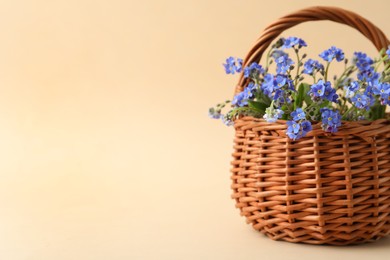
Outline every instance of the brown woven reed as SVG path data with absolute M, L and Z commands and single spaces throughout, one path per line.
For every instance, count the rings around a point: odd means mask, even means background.
M 286 122 L 282 120 L 272 124 L 249 116 L 235 120 L 236 133 L 232 165 L 233 197 L 242 214 L 253 227 L 273 239 L 314 244 L 325 244 L 342 245 L 360 243 L 378 239 L 390 234 L 390 123 L 386 120 L 355 122 L 344 122 L 336 134 L 328 134 L 322 131 L 319 123 L 313 125 L 313 131 L 303 138 L 296 141 L 290 140 L 286 135 Z M 329 20 L 350 25 L 364 34 L 379 49 L 386 48 L 389 42 L 379 29 L 362 17 L 349 11 L 331 7 L 311 7 L 283 17 L 268 27 L 250 51 L 244 62 L 245 65 L 260 60 L 262 54 L 271 42 L 284 30 L 302 22 L 314 20 Z M 242 76 L 235 92 L 242 91 L 246 84 Z

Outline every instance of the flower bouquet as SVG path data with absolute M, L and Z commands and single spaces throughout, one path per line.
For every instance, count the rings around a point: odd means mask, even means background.
M 390 104 L 390 57 L 389 42 L 382 32 L 368 21 L 354 13 L 334 7 L 312 7 L 287 15 L 268 27 L 245 59 L 228 58 L 223 65 L 227 74 L 241 74 L 234 98 L 209 109 L 210 118 L 221 119 L 227 125 L 234 125 L 236 133 L 232 165 L 233 197 L 241 213 L 254 228 L 264 233 L 273 239 L 314 244 L 330 244 L 341 245 L 364 242 L 377 239 L 390 234 L 390 125 L 385 107 Z M 375 59 L 362 52 L 355 52 L 349 61 L 345 56 L 344 51 L 334 46 L 321 52 L 318 57 L 308 57 L 304 52 L 308 45 L 303 39 L 296 37 L 286 37 L 273 41 L 284 29 L 308 20 L 331 20 L 349 25 L 360 31 L 372 41 L 380 52 Z M 343 71 L 337 75 L 331 76 L 333 63 L 342 63 Z M 264 52 L 263 63 L 259 62 Z
M 251 116 L 264 119 L 268 122 L 274 123 L 279 119 L 287 120 L 287 136 L 293 140 L 299 139 L 307 135 L 312 129 L 312 122 L 321 122 L 322 129 L 326 132 L 333 133 L 337 132 L 342 120 L 351 121 L 384 119 L 386 106 L 390 104 L 390 50 L 382 49 L 378 58 L 374 59 L 362 52 L 354 52 L 350 65 L 343 51 L 337 47 L 333 46 L 319 54 L 321 61 L 309 58 L 301 50 L 308 45 L 305 41 L 297 37 L 290 37 L 279 39 L 270 49 L 266 57 L 266 63 L 265 67 L 255 62 L 244 68 L 242 66 L 243 59 L 229 57 L 223 65 L 227 74 L 243 73 L 244 77 L 250 80 L 245 90 L 235 95 L 232 101 L 228 100 L 209 109 L 209 117 L 216 119 L 221 119 L 228 126 L 232 125 L 234 120 L 241 116 Z M 333 77 L 333 81 L 329 81 L 329 72 L 332 62 L 343 62 L 345 66 L 341 75 Z M 224 115 L 222 110 L 229 102 L 233 108 Z M 289 56 L 288 50 L 292 50 L 296 57 L 295 61 Z M 274 74 L 269 70 L 272 63 L 276 64 Z

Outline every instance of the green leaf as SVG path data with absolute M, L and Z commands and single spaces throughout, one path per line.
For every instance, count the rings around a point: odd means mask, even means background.
M 303 97 L 304 101 L 308 107 L 312 102 L 313 102 L 309 94 L 308 94 L 310 90 L 310 85 L 306 83 L 302 83 L 303 86 L 304 84 Z
M 268 96 L 264 95 L 264 93 L 260 91 L 258 91 L 255 96 L 257 98 L 255 99 L 267 105 L 268 106 L 270 105 L 272 100 L 271 100 Z
M 263 94 L 262 96 L 262 100 L 264 104 L 267 104 L 267 106 L 271 106 L 270 105 L 272 101 L 271 98 L 266 95 Z
M 385 117 L 385 111 L 386 107 L 382 105 L 378 102 L 376 102 L 376 103 L 371 109 L 371 119 L 375 120 L 380 119 Z
M 265 109 L 269 106 L 261 102 L 250 100 L 248 100 L 248 106 L 252 109 L 258 112 L 261 112 L 263 114 L 265 113 Z
M 281 119 L 286 120 L 288 119 L 289 115 L 286 113 L 283 114 Z M 284 105 L 281 107 L 282 112 L 283 111 L 287 111 L 288 110 L 288 106 Z
M 331 103 L 329 100 L 325 100 L 324 98 L 323 102 L 319 105 L 319 108 L 322 108 L 329 107 Z
M 301 83 L 298 88 L 294 102 L 294 107 L 295 109 L 300 108 L 302 107 L 304 99 L 305 91 L 305 85 L 307 85 L 309 84 Z

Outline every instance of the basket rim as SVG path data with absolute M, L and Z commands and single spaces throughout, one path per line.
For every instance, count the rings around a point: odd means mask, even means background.
M 342 125 L 352 124 L 357 125 L 355 124 L 362 125 L 373 125 L 378 124 L 389 123 L 390 125 L 390 119 L 382 118 L 383 119 L 369 120 L 349 121 L 345 120 L 341 120 Z M 244 120 L 246 121 L 251 120 L 256 122 L 262 122 L 273 125 L 276 124 L 287 124 L 285 123 L 292 120 L 289 120 L 279 119 L 274 122 L 268 122 L 263 118 L 259 118 L 252 116 L 243 116 L 233 120 L 234 122 L 238 120 Z M 312 125 L 322 124 L 320 123 L 322 122 L 318 121 L 306 120 L 312 123 Z
M 370 143 L 373 142 L 373 138 L 378 135 L 384 135 L 388 138 L 390 138 L 390 120 L 386 119 L 379 119 L 372 121 L 367 120 L 353 121 L 342 121 L 342 125 L 339 127 L 337 132 L 333 133 L 325 132 L 321 126 L 321 122 L 315 122 L 312 126 L 312 130 L 304 137 L 295 141 L 303 140 L 307 137 L 324 136 L 328 136 L 343 137 L 351 135 L 358 136 Z M 277 133 L 277 135 L 284 138 L 287 137 L 286 132 L 287 126 L 286 122 L 289 120 L 278 120 L 272 123 L 268 122 L 264 119 L 251 116 L 245 116 L 234 120 L 234 128 L 237 130 L 251 130 L 254 132 L 262 132 L 267 131 Z

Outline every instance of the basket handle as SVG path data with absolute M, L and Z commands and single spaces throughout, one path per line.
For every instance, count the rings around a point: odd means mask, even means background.
M 368 20 L 353 12 L 336 7 L 314 6 L 297 11 L 283 17 L 282 17 L 272 24 L 267 27 L 258 39 L 253 47 L 249 52 L 243 62 L 243 67 L 247 66 L 253 62 L 259 62 L 264 52 L 275 38 L 279 36 L 283 31 L 301 23 L 308 21 L 330 20 L 331 21 L 347 25 L 358 30 L 374 44 L 378 51 L 389 46 L 389 41 L 382 31 Z M 235 90 L 235 94 L 241 92 L 249 82 L 243 77 L 243 73 L 241 73 L 240 78 Z

